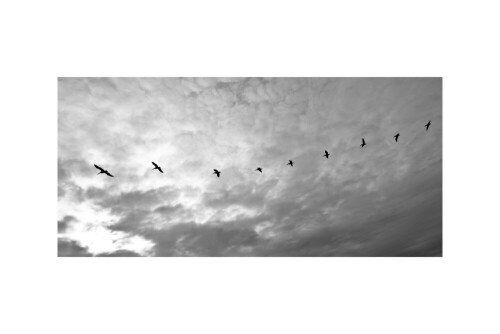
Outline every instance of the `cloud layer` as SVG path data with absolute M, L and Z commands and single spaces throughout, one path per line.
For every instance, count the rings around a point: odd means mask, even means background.
M 442 256 L 442 81 L 438 78 L 59 78 L 58 140 L 59 256 Z M 98 176 L 94 163 L 110 171 L 116 177 Z M 151 161 L 158 163 L 165 173 L 153 171 Z M 211 174 L 214 168 L 222 171 L 220 179 Z M 325 148 L 331 153 L 330 160 L 322 157 Z M 362 136 L 369 145 L 360 149 Z M 392 136 L 399 132 L 401 136 L 396 144 Z M 428 131 L 423 127 L 430 119 L 432 123 Z M 294 160 L 294 167 L 286 166 L 288 159 Z M 263 174 L 254 170 L 262 166 Z

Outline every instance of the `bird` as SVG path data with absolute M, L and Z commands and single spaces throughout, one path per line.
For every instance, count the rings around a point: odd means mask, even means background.
M 362 144 L 360 145 L 362 148 L 366 145 L 367 145 L 363 137 L 362 139 Z
M 156 167 L 152 169 L 154 170 L 157 169 L 162 173 L 163 173 L 162 169 L 160 168 L 162 167 L 160 167 L 154 162 L 151 163 Z
M 115 177 L 114 176 L 110 174 L 107 170 L 104 170 L 104 169 L 100 167 L 95 164 L 94 165 L 95 167 L 101 171 L 96 175 L 98 175 L 102 173 L 106 174 L 111 177 Z
M 431 124 L 431 121 L 430 121 L 425 125 L 426 128 L 426 132 Z
M 217 175 L 217 177 L 220 177 L 220 173 L 222 173 L 216 169 L 214 169 L 214 173 L 212 173 Z
M 398 132 L 395 136 L 392 137 L 394 137 L 396 142 L 397 142 L 400 135 Z
M 322 156 L 325 156 L 328 160 L 329 155 L 330 155 L 327 150 L 325 150 L 325 154 Z
M 262 174 L 262 169 L 259 167 L 255 170 L 261 172 Z
M 291 160 L 288 161 L 290 162 L 286 165 L 291 165 L 292 168 L 293 166 L 293 161 Z

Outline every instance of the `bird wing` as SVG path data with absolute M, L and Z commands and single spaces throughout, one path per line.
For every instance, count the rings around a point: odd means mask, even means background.
M 162 173 L 163 173 L 162 169 L 160 168 L 162 167 L 158 167 L 158 170 Z
M 154 162 L 151 163 L 156 167 L 154 168 L 158 168 L 158 165 Z
M 102 172 L 104 172 L 104 169 L 100 167 L 95 164 L 93 165 Z
M 109 171 L 105 171 L 105 175 L 106 174 L 111 177 L 115 177 L 108 172 Z
M 365 144 L 365 141 L 363 137 L 362 140 L 362 144 Z

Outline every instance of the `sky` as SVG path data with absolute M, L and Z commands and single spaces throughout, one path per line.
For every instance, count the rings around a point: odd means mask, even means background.
M 325 256 L 442 256 L 442 78 L 58 78 L 58 256 Z M 98 175 L 94 164 L 101 166 L 115 176 Z M 153 161 L 163 169 L 163 174 L 153 168 Z M 214 169 L 221 171 L 220 179 L 212 173 Z M 328 160 L 323 156 L 325 149 L 331 154 Z M 368 144 L 361 149 L 361 137 Z M 424 126 L 429 120 L 431 124 L 427 132 Z M 294 161 L 293 167 L 286 165 L 289 159 Z M 400 132 L 398 143 L 392 137 Z

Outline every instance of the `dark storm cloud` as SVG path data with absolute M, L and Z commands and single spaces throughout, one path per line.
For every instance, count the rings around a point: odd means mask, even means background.
M 58 238 L 58 256 L 61 257 L 82 257 L 91 256 L 93 255 L 87 251 L 89 250 L 85 247 L 82 247 L 77 241 L 64 238 Z
M 115 223 L 102 222 L 111 230 L 129 233 L 155 242 L 152 251 L 157 256 L 438 256 L 442 253 L 442 84 L 439 78 L 197 78 L 78 79 L 60 79 L 59 144 L 59 196 L 66 208 L 85 203 L 96 210 L 116 215 Z M 95 178 L 92 162 L 98 161 L 116 172 L 116 179 Z M 151 172 L 150 159 L 159 162 L 166 174 Z M 223 170 L 220 179 L 211 175 L 213 167 Z M 322 157 L 325 148 L 332 154 L 329 160 Z M 359 148 L 362 136 L 366 139 L 367 147 Z M 398 131 L 401 135 L 397 144 L 392 137 Z M 430 131 L 425 131 L 424 124 L 431 119 Z M 294 167 L 286 166 L 289 158 L 295 162 Z M 263 167 L 264 173 L 255 172 L 255 167 Z M 64 211 L 63 216 L 78 214 Z
M 165 230 L 148 230 L 144 231 L 144 236 L 155 242 L 154 250 L 156 256 L 234 256 L 255 255 L 246 253 L 257 242 L 258 238 L 257 234 L 254 230 L 247 228 L 239 228 L 232 226 L 215 226 L 208 224 L 182 223 Z
M 99 257 L 140 257 L 141 255 L 132 251 L 126 250 L 118 250 L 118 251 L 106 253 L 100 253 L 95 256 Z
M 158 207 L 154 209 L 154 212 L 159 213 L 163 215 L 169 215 L 179 211 L 179 210 L 183 209 L 183 206 L 179 204 L 175 205 L 163 205 Z
M 71 223 L 71 222 L 76 221 L 76 218 L 73 216 L 65 216 L 63 219 L 58 221 L 58 233 L 64 233 L 68 228 Z

